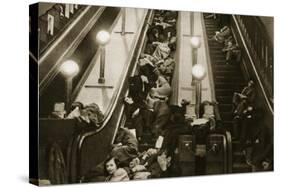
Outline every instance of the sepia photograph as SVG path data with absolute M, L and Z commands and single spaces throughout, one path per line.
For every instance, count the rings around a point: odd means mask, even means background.
M 29 5 L 29 178 L 29 182 L 40 186 L 64 184 L 74 184 L 128 181 L 171 178 L 214 175 L 240 174 L 274 171 L 274 27 L 274 16 L 251 15 L 150 8 L 143 8 L 44 2 Z

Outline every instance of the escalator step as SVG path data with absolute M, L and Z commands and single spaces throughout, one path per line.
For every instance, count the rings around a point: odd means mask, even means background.
M 222 48 L 221 50 L 218 46 L 216 50 L 211 50 L 210 53 L 213 54 L 223 54 L 222 50 L 221 52 Z
M 223 69 L 230 70 L 238 70 L 238 66 L 237 66 L 234 64 L 228 64 L 230 65 L 224 64 L 215 64 L 213 65 L 214 69 L 218 69 L 225 70 Z M 225 78 L 228 76 L 224 76 Z
M 219 96 L 218 95 L 217 100 L 219 103 L 220 104 L 226 104 L 230 105 L 232 102 L 232 96 Z
M 245 163 L 234 163 L 233 166 L 233 171 L 231 172 L 236 173 L 243 173 L 252 172 L 251 167 Z
M 223 59 L 215 59 L 217 60 L 212 62 L 212 66 L 219 65 L 229 66 L 226 64 L 225 58 Z M 230 65 L 231 65 L 231 64 L 230 63 Z
M 228 89 L 216 89 L 215 94 L 216 92 L 216 96 L 233 96 L 233 93 L 238 90 Z
M 227 112 L 221 111 L 221 113 L 220 114 L 222 119 L 225 120 L 232 121 L 233 120 L 233 116 L 231 112 Z
M 219 108 L 221 111 L 228 112 L 232 112 L 232 108 L 233 108 L 231 104 L 219 104 Z
M 231 121 L 223 121 L 223 126 L 228 130 L 231 132 L 232 132 L 233 122 Z
M 233 89 L 238 87 L 239 88 L 243 87 L 244 85 L 243 83 L 235 82 L 234 83 L 229 81 L 229 82 L 227 81 L 217 82 L 216 81 L 215 86 L 219 87 L 222 86 L 224 88 L 224 86 L 226 86 L 225 88 L 229 88 L 229 87 L 233 88 Z M 230 74 L 232 73 L 230 72 L 225 72 Z
M 233 76 L 240 76 L 240 74 L 236 71 L 232 70 L 230 71 L 224 70 L 222 71 L 215 71 L 215 74 L 218 76 L 223 76 L 227 75 L 232 77 Z
M 232 140 L 232 149 L 233 151 L 242 152 L 241 150 L 241 146 L 240 141 L 236 140 Z
M 240 82 L 242 80 L 240 78 L 234 77 L 233 79 L 229 78 L 223 78 L 217 77 L 213 80 L 215 80 L 215 82 L 222 83 L 223 82 L 227 85 L 236 84 Z M 243 83 L 242 85 L 244 85 Z
M 233 162 L 236 163 L 244 163 L 245 161 L 245 157 L 243 153 L 244 152 L 239 151 L 235 151 L 234 153 L 233 151 Z
M 222 53 L 211 53 L 211 57 L 217 59 L 226 59 L 226 55 Z

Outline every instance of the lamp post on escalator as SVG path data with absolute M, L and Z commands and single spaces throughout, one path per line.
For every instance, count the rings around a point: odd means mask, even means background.
M 192 63 L 193 65 L 197 64 L 198 48 L 200 48 L 201 44 L 201 42 L 200 37 L 196 36 L 194 36 L 190 38 L 190 42 L 192 49 Z
M 79 71 L 79 67 L 77 63 L 75 61 L 71 60 L 67 60 L 62 64 L 60 68 L 60 72 L 62 73 L 65 78 L 66 88 L 66 111 L 68 112 L 70 109 L 71 96 L 72 90 L 72 82 L 73 78 L 77 75 Z
M 195 109 L 197 118 L 199 118 L 199 112 L 200 108 L 202 91 L 201 82 L 204 78 L 206 76 L 206 72 L 204 66 L 203 68 L 202 64 L 198 64 L 198 59 L 197 61 L 198 53 L 198 48 L 200 48 L 201 44 L 201 40 L 199 36 L 193 36 L 190 38 L 190 42 L 192 49 L 192 83 L 195 84 L 195 88 L 196 102 Z
M 196 114 L 197 118 L 199 118 L 199 114 L 201 101 L 202 93 L 202 85 L 201 81 L 205 78 L 206 74 L 206 71 L 203 65 L 201 64 L 197 64 L 192 67 L 192 75 L 194 79 L 195 86 L 196 102 L 196 108 L 195 106 Z
M 100 75 L 98 81 L 98 83 L 102 84 L 105 83 L 105 79 L 104 75 L 105 69 L 105 57 L 106 51 L 105 49 L 106 43 L 107 45 L 110 40 L 110 35 L 107 31 L 103 30 L 102 30 L 98 32 L 96 36 L 96 39 L 100 46 Z

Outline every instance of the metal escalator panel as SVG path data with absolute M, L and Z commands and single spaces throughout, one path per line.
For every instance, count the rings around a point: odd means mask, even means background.
M 224 135 L 220 134 L 212 134 L 208 136 L 207 141 L 207 145 L 206 164 L 206 174 L 223 174 L 228 172 L 227 165 L 227 141 Z
M 195 155 L 193 150 L 194 150 L 196 144 L 194 142 L 195 139 L 194 136 L 190 135 L 180 135 L 179 138 L 179 143 L 178 147 L 179 151 L 179 160 L 181 168 L 181 172 L 183 176 L 188 176 L 195 175 L 196 168 L 195 161 Z

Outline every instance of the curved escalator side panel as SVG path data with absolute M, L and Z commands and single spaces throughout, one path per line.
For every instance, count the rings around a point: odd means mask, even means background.
M 96 20 L 93 26 L 79 43 L 72 47 L 61 59 L 61 56 L 58 63 L 55 55 L 50 55 L 45 61 L 40 64 L 39 71 L 40 69 L 39 76 L 44 76 L 40 80 L 40 117 L 47 117 L 52 110 L 54 102 L 64 102 L 66 97 L 65 89 L 65 79 L 62 75 L 58 73 L 58 67 L 64 60 L 71 59 L 77 62 L 80 70 L 73 80 L 73 91 L 78 91 L 82 84 L 84 84 L 79 81 L 83 78 L 86 71 L 91 66 L 92 59 L 96 54 L 98 49 L 98 45 L 93 36 L 97 35 L 96 34 L 101 28 L 109 30 L 112 24 L 120 11 L 120 8 L 113 8 L 109 7 L 104 9 Z M 55 52 L 59 55 L 66 53 L 65 50 L 68 47 L 68 43 L 73 40 L 77 36 L 73 34 L 68 38 L 67 43 L 63 43 Z M 89 17 L 87 20 L 93 17 L 96 10 L 94 6 L 88 11 L 92 14 L 88 15 L 84 15 Z M 81 30 L 82 26 L 80 25 L 84 22 L 80 22 L 77 26 L 77 32 Z M 52 62 L 57 62 L 57 65 L 52 65 L 51 61 Z

